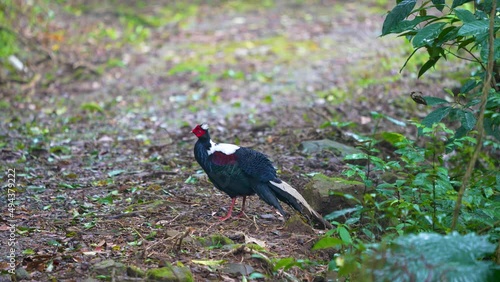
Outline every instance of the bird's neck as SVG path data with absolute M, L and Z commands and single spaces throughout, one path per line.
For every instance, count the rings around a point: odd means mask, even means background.
M 213 143 L 210 139 L 210 137 L 203 136 L 198 139 L 198 140 L 195 145 L 194 150 L 195 159 L 196 159 L 198 163 L 202 166 L 202 168 L 206 170 L 210 168 L 208 158 L 210 149 L 213 145 Z
M 210 150 L 214 143 L 213 142 L 210 138 L 210 137 L 207 132 L 207 134 L 203 136 L 198 139 L 197 144 L 198 144 L 204 148 L 207 152 Z

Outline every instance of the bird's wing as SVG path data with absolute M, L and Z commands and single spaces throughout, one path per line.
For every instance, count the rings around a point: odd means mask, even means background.
M 271 162 L 264 154 L 248 148 L 242 147 L 235 151 L 236 161 L 241 169 L 246 175 L 254 180 L 257 180 L 266 183 L 269 181 L 277 179 L 276 171 Z

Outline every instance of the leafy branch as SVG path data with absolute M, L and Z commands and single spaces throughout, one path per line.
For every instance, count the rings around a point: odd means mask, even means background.
M 489 33 L 489 43 L 488 50 L 489 48 L 487 70 L 485 81 L 483 84 L 480 107 L 479 110 L 479 117 L 477 123 L 478 133 L 476 146 L 471 159 L 468 164 L 467 169 L 462 181 L 462 184 L 458 193 L 453 215 L 453 219 L 451 227 L 451 230 L 455 230 L 457 223 L 465 190 L 468 184 L 483 144 L 484 126 L 484 115 L 488 96 L 490 92 L 493 73 L 493 68 L 495 63 L 494 58 L 494 38 L 495 32 L 494 27 L 496 12 L 496 8 L 497 4 L 496 1 L 492 1 L 492 5 L 490 14 Z

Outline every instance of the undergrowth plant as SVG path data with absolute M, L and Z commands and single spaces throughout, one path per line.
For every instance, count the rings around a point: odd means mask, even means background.
M 486 1 L 474 2 L 466 0 L 454 0 L 449 7 L 443 0 L 423 1 L 418 8 L 416 0 L 399 1 L 392 11 L 387 14 L 382 30 L 382 35 L 393 33 L 404 36 L 413 44 L 414 52 L 408 57 L 409 61 L 415 52 L 423 49 L 429 54 L 429 60 L 421 66 L 418 76 L 423 75 L 440 60 L 452 56 L 471 62 L 473 70 L 470 77 L 463 84 L 458 93 L 449 92 L 451 100 L 435 97 L 423 97 L 416 95 L 412 97 L 418 103 L 437 107 L 426 116 L 418 126 L 420 137 L 428 134 L 432 145 L 442 139 L 441 146 L 425 147 L 425 159 L 433 162 L 433 170 L 423 173 L 426 179 L 431 179 L 434 209 L 433 226 L 435 228 L 439 207 L 445 207 L 444 211 L 450 210 L 445 202 L 435 202 L 448 194 L 450 199 L 455 201 L 453 211 L 452 222 L 445 222 L 448 216 L 437 222 L 447 223 L 450 230 L 457 228 L 463 232 L 479 231 L 474 228 L 468 228 L 469 220 L 477 220 L 493 228 L 492 223 L 486 216 L 468 217 L 468 209 L 484 209 L 486 214 L 497 223 L 500 216 L 499 208 L 495 200 L 500 192 L 500 173 L 498 169 L 498 161 L 495 157 L 500 139 L 500 116 L 499 111 L 500 94 L 495 72 L 499 71 L 496 62 L 500 57 L 500 41 L 493 37 L 500 27 L 496 1 Z M 435 127 L 446 118 L 461 125 L 453 127 Z M 484 162 L 494 165 L 474 166 L 478 157 Z M 477 195 L 476 191 L 489 191 L 480 199 L 471 195 Z M 458 194 L 453 193 L 453 178 L 457 182 Z M 413 182 L 420 187 L 427 187 L 424 182 Z M 488 142 L 490 146 L 481 151 L 483 144 Z M 484 133 L 488 136 L 487 142 L 482 141 Z M 466 209 L 460 209 L 464 198 Z M 441 190 L 450 192 L 441 195 Z M 439 166 L 435 166 L 436 160 L 440 162 Z M 492 201 L 493 205 L 488 205 L 488 200 Z M 440 147 L 442 151 L 435 151 Z M 460 154 L 460 158 L 453 157 Z
M 500 58 L 500 40 L 493 38 L 500 27 L 500 19 L 495 2 L 459 0 L 447 4 L 444 0 L 421 1 L 411 0 L 400 0 L 388 14 L 383 24 L 382 35 L 397 34 L 412 42 L 413 50 L 405 64 L 418 52 L 426 51 L 429 59 L 419 68 L 418 77 L 422 76 L 439 62 L 453 56 L 468 62 L 471 69 L 470 77 L 463 81 L 459 91 L 448 90 L 445 97 L 432 97 L 413 92 L 411 98 L 417 103 L 433 108 L 423 120 L 410 122 L 418 131 L 416 138 L 393 132 L 378 132 L 378 123 L 385 119 L 402 126 L 409 125 L 378 113 L 371 113 L 376 124 L 372 136 L 359 138 L 363 152 L 345 157 L 346 161 L 353 161 L 344 172 L 345 176 L 362 180 L 365 186 L 364 196 L 355 207 L 335 212 L 325 217 L 335 222 L 341 216 L 350 215 L 341 228 L 349 231 L 350 241 L 342 240 L 337 232 L 331 232 L 317 243 L 313 249 L 336 248 L 338 253 L 329 264 L 330 269 L 353 280 L 374 281 L 395 280 L 399 281 L 450 280 L 467 277 L 467 281 L 498 281 L 500 274 L 499 267 L 490 261 L 500 261 L 498 243 L 500 239 L 500 177 L 498 153 L 500 146 L 500 100 L 498 67 L 496 63 Z M 383 158 L 380 148 L 392 147 L 393 155 Z M 487 259 L 479 265 L 475 264 L 480 258 Z M 468 235 L 460 235 L 453 230 Z

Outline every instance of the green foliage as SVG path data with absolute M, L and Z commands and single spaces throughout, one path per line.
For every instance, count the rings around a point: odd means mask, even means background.
M 426 49 L 429 58 L 421 67 L 418 74 L 419 77 L 435 66 L 440 59 L 445 59 L 449 56 L 453 56 L 471 61 L 480 69 L 472 74 L 469 80 L 465 81 L 458 95 L 451 97 L 456 102 L 450 103 L 440 100 L 431 100 L 435 97 L 424 97 L 428 105 L 448 104 L 431 112 L 422 122 L 427 128 L 447 117 L 460 122 L 461 126 L 456 131 L 456 137 L 460 137 L 465 135 L 474 128 L 477 118 L 476 110 L 472 107 L 478 103 L 478 90 L 482 85 L 482 80 L 485 76 L 485 67 L 487 63 L 489 23 L 488 13 L 492 2 L 486 1 L 482 4 L 476 6 L 474 10 L 464 4 L 471 1 L 454 1 L 451 7 L 444 9 L 444 1 L 423 2 L 420 7 L 414 9 L 417 0 L 400 1 L 388 14 L 383 24 L 382 35 L 393 33 L 403 35 L 411 42 L 414 49 L 408 60 L 420 49 Z M 500 122 L 498 115 L 487 114 L 485 118 L 485 129 L 488 134 L 500 140 L 498 129 Z M 491 99 L 498 100 L 499 93 L 497 86 L 493 85 L 496 90 L 491 92 L 488 101 L 488 109 L 492 108 Z M 433 16 L 428 15 L 427 11 L 437 7 L 443 15 Z M 500 18 L 497 14 L 494 27 L 496 32 L 500 27 Z M 500 48 L 500 41 L 495 39 L 494 46 L 495 51 Z M 500 52 L 495 52 L 495 61 L 499 58 Z M 467 101 L 466 103 L 460 102 L 464 97 Z M 494 107 L 498 111 L 498 103 Z M 474 54 L 480 52 L 479 56 Z
M 0 58 L 8 57 L 8 56 L 12 55 L 17 52 L 18 48 L 17 43 L 17 39 L 15 35 L 15 34 L 10 31 L 0 27 L 0 42 L 2 42 L 2 45 L 0 45 Z
M 398 3 L 392 11 L 390 11 L 385 20 L 382 29 L 382 35 L 389 34 L 393 28 L 404 20 L 412 11 L 416 4 L 416 0 L 405 0 Z
M 431 233 L 422 233 L 400 237 L 388 244 L 376 244 L 367 252 L 368 256 L 363 262 L 364 281 L 500 281 L 500 268 L 490 261 L 480 260 L 495 252 L 495 245 L 489 242 L 487 237 L 473 234 L 461 235 L 454 233 L 445 236 Z
M 474 170 L 464 195 L 457 230 L 468 235 L 461 236 L 454 232 L 446 236 L 438 235 L 449 233 L 458 190 L 461 185 L 465 167 L 473 149 L 478 141 L 473 133 L 478 121 L 479 90 L 482 86 L 486 73 L 489 26 L 489 2 L 478 5 L 476 11 L 464 4 L 471 1 L 454 1 L 451 7 L 441 0 L 423 1 L 418 8 L 416 0 L 402 0 L 387 15 L 382 30 L 382 35 L 394 33 L 404 36 L 411 42 L 414 50 L 409 57 L 407 62 L 421 49 L 426 50 L 428 58 L 417 73 L 422 76 L 440 60 L 451 56 L 472 61 L 474 71 L 463 83 L 458 94 L 448 90 L 450 98 L 411 96 L 419 104 L 436 107 L 420 122 L 411 122 L 418 130 L 418 139 L 414 140 L 397 132 L 377 132 L 380 122 L 389 122 L 405 128 L 408 124 L 374 111 L 371 115 L 375 122 L 372 136 L 357 136 L 357 141 L 361 142 L 363 153 L 346 156 L 348 169 L 343 172 L 346 177 L 363 180 L 365 191 L 362 200 L 355 199 L 358 205 L 334 212 L 324 217 L 330 221 L 349 215 L 345 223 L 333 222 L 338 228 L 318 241 L 312 249 L 336 248 L 340 252 L 330 261 L 329 269 L 354 280 L 371 281 L 423 281 L 427 280 L 464 281 L 497 281 L 500 276 L 500 270 L 485 255 L 494 253 L 496 246 L 487 241 L 496 242 L 500 239 L 498 224 L 500 217 L 500 183 L 499 160 L 494 156 L 499 147 L 500 103 L 500 93 L 494 84 L 488 96 L 484 116 L 484 128 L 487 134 L 493 137 L 484 142 L 488 149 L 480 156 L 481 164 Z M 381 157 L 382 142 L 387 142 L 394 148 L 392 157 Z M 436 8 L 442 15 L 427 12 Z M 495 51 L 500 45 L 499 41 L 495 40 Z M 476 236 L 475 231 L 489 236 Z M 500 26 L 497 22 L 494 27 L 497 31 Z M 385 243 L 374 243 L 383 239 Z M 361 271 L 364 279 L 358 277 Z
M 35 34 L 39 31 L 44 29 L 49 21 L 51 21 L 53 17 L 53 11 L 47 8 L 47 1 L 38 1 L 26 3 L 22 1 L 0 0 L 0 68 L 11 69 L 11 64 L 16 64 L 9 60 L 2 59 L 16 54 L 16 59 L 19 60 L 19 53 L 22 53 L 23 49 L 22 43 L 20 30 L 29 30 L 30 33 Z
M 371 113 L 375 123 L 372 137 L 357 136 L 357 140 L 363 143 L 363 153 L 346 156 L 345 160 L 356 160 L 355 164 L 348 164 L 348 169 L 344 171 L 344 175 L 362 180 L 366 187 L 363 199 L 357 206 L 334 212 L 324 217 L 330 221 L 345 215 L 349 217 L 344 224 L 333 222 L 338 228 L 317 242 L 312 249 L 334 248 L 340 250 L 339 255 L 330 262 L 330 270 L 338 271 L 339 275 L 358 279 L 355 274 L 366 268 L 363 264 L 367 258 L 378 263 L 377 258 L 388 258 L 367 250 L 366 242 L 375 242 L 384 237 L 389 241 L 402 235 L 423 232 L 448 233 L 457 193 L 456 189 L 461 185 L 460 178 L 463 173 L 464 159 L 467 160 L 472 146 L 477 143 L 475 138 L 467 136 L 464 132 L 472 130 L 476 123 L 476 118 L 471 109 L 458 107 L 444 99 L 426 96 L 423 100 L 429 105 L 441 106 L 429 114 L 421 123 L 413 122 L 420 132 L 419 140 L 415 141 L 401 134 L 394 132 L 377 133 L 380 122 L 389 122 L 406 128 L 406 123 L 376 112 Z M 459 230 L 466 233 L 475 231 L 488 232 L 491 240 L 496 241 L 500 238 L 500 231 L 496 227 L 500 219 L 500 174 L 497 169 L 499 161 L 483 154 L 483 161 L 492 165 L 475 171 L 470 187 L 466 192 Z M 414 277 L 428 277 L 429 270 L 419 264 L 427 261 L 410 258 L 412 270 L 410 280 Z M 372 276 L 373 281 L 391 280 L 395 272 L 391 267 L 402 267 L 401 263 L 396 266 L 387 266 L 389 270 L 373 269 Z M 380 145 L 382 141 L 388 142 L 396 148 L 394 158 L 380 158 Z M 459 129 L 454 131 L 441 122 L 447 117 L 452 117 L 462 123 Z M 469 279 L 479 281 L 491 273 L 490 264 L 484 264 L 481 272 Z M 453 151 L 453 157 L 446 159 L 445 154 Z M 461 243 L 454 237 L 450 239 L 455 245 Z M 436 266 L 432 271 L 443 271 Z M 451 281 L 457 277 L 450 274 Z M 448 256 L 456 256 L 449 251 Z M 459 261 L 468 267 L 467 262 Z M 399 252 L 394 259 L 400 256 Z M 488 99 L 494 99 L 495 95 Z
M 327 236 L 321 239 L 313 246 L 312 250 L 317 250 L 322 249 L 333 248 L 342 245 L 342 241 L 343 242 L 341 239 Z
M 16 33 L 12 31 L 13 12 L 8 8 L 12 7 L 12 1 L 8 0 L 0 0 L 0 10 L 3 12 L 0 12 L 0 59 L 7 57 L 14 54 L 18 51 L 18 45 Z

